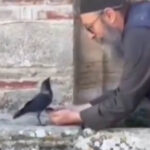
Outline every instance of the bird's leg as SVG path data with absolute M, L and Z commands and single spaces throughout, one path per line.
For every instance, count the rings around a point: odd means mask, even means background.
M 42 112 L 38 112 L 37 116 L 38 122 L 39 120 L 39 125 L 42 126 L 46 126 L 46 124 L 42 124 L 40 117 L 41 113 Z
M 37 114 L 37 118 L 39 122 L 39 125 L 42 125 L 42 123 L 40 119 L 41 112 L 38 112 Z

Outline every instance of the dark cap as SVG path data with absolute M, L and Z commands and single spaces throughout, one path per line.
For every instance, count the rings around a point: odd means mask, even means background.
M 80 0 L 80 7 L 81 5 L 80 10 L 80 12 L 83 13 L 87 13 L 96 11 L 105 9 L 107 7 L 118 7 L 123 5 L 128 1 L 126 0 Z

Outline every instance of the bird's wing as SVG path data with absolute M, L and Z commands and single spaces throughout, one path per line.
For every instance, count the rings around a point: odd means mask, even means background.
M 24 109 L 31 112 L 41 111 L 45 109 L 51 102 L 51 97 L 48 96 L 50 95 L 42 94 L 41 93 L 37 95 L 30 101 L 24 106 Z
M 29 106 L 32 105 L 33 101 L 33 99 L 29 101 L 24 105 L 24 109 L 25 108 Z
M 28 108 L 29 107 L 33 104 L 34 106 L 34 100 L 35 102 L 38 95 L 36 96 L 26 103 L 22 109 L 24 108 Z

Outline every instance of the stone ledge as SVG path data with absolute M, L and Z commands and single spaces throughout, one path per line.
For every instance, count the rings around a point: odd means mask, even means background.
M 0 141 L 9 140 L 27 140 L 44 139 L 56 139 L 58 140 L 61 136 L 64 137 L 70 137 L 74 136 L 78 134 L 80 129 L 78 128 L 80 127 L 72 126 L 73 127 L 67 126 L 69 127 L 63 126 L 54 126 L 52 125 L 48 126 L 44 126 L 28 125 L 17 125 L 13 124 L 9 125 L 8 124 L 6 125 L 1 125 L 0 128 L 1 132 L 0 137 Z M 62 138 L 61 141 L 63 141 Z
M 67 149 L 69 150 L 72 145 L 73 138 L 79 133 L 78 128 L 72 127 L 58 127 L 50 126 L 46 127 L 28 126 L 20 126 L 14 125 L 12 126 L 6 125 L 0 127 L 1 132 L 0 137 L 0 148 L 3 150 L 27 150 L 25 149 L 32 150 L 44 149 L 43 150 L 54 148 L 55 149 L 62 149 L 66 150 Z
M 116 129 L 113 129 L 103 130 L 94 134 L 94 132 L 89 135 L 85 134 L 87 132 L 85 129 L 83 136 L 79 136 L 79 137 L 75 143 L 76 143 L 76 149 L 85 150 L 149 150 L 150 144 L 148 140 L 150 137 L 150 130 L 145 128 L 128 128 L 126 129 L 120 128 Z
M 3 150 L 46 150 L 50 149 L 57 150 L 149 150 L 150 144 L 148 140 L 150 137 L 150 130 L 145 128 L 125 128 L 121 128 L 102 130 L 98 132 L 93 131 L 89 129 L 86 129 L 82 131 L 80 127 L 74 126 L 63 126 L 65 127 L 57 126 L 47 126 L 43 127 L 32 125 L 33 126 L 10 124 L 4 123 L 4 124 L 0 126 L 0 132 L 1 130 L 0 139 L 0 149 Z
M 101 130 L 98 132 L 88 129 L 82 130 L 80 126 L 55 126 L 50 123 L 48 123 L 52 125 L 42 126 L 38 126 L 37 118 L 32 114 L 23 116 L 16 120 L 12 120 L 12 115 L 5 114 L 1 114 L 0 119 L 0 149 L 3 150 L 51 150 L 49 149 L 56 150 L 149 150 L 150 144 L 149 140 L 150 136 L 150 128 L 118 128 Z M 47 122 L 46 116 L 43 113 L 41 116 L 42 121 Z

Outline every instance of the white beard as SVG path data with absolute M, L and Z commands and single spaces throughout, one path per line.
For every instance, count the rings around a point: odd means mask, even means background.
M 95 41 L 99 43 L 101 46 L 102 47 L 107 47 L 109 46 L 117 55 L 121 56 L 123 55 L 122 46 L 122 32 L 117 29 L 111 27 L 105 24 L 106 29 L 106 33 L 105 37 L 104 37 L 101 39 L 95 39 Z

